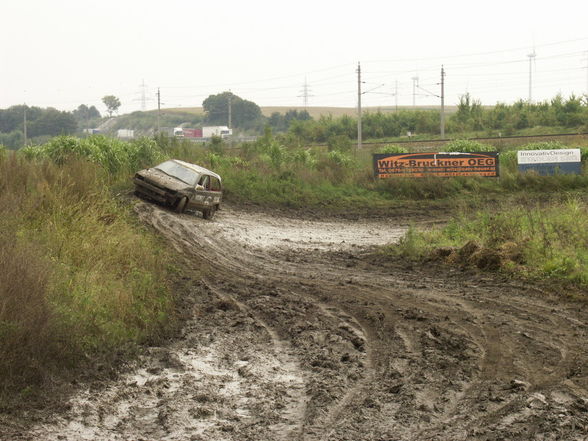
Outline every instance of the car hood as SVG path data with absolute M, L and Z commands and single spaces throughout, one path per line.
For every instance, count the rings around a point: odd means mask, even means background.
M 156 184 L 161 187 L 176 191 L 184 190 L 190 188 L 188 184 L 178 179 L 168 175 L 159 170 L 154 168 L 142 170 L 136 173 L 142 177 L 146 180 Z

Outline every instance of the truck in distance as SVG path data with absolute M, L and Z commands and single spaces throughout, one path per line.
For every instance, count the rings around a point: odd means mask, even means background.
M 232 134 L 232 129 L 226 126 L 207 126 L 200 128 L 191 128 L 177 127 L 173 129 L 173 136 L 178 137 L 192 139 L 209 139 L 215 136 L 223 138 L 229 138 Z

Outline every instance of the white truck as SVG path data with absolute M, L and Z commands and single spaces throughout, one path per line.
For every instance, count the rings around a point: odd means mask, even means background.
M 128 129 L 118 129 L 117 132 L 117 137 L 121 139 L 130 139 L 134 138 L 134 130 Z
M 178 127 L 174 128 L 173 132 L 175 137 L 179 137 L 193 139 L 209 139 L 215 136 L 226 138 L 232 135 L 232 130 L 226 126 L 207 126 L 200 128 L 190 128 Z

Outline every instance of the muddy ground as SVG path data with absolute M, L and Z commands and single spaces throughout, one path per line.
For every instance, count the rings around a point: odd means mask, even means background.
M 397 240 L 407 228 L 391 220 L 303 220 L 234 208 L 222 210 L 212 223 L 193 213 L 179 215 L 140 201 L 135 208 L 140 218 L 163 234 L 185 259 L 187 266 L 205 273 L 204 279 L 186 276 L 182 282 L 192 290 L 188 304 L 190 315 L 180 337 L 164 347 L 148 347 L 133 368 L 106 385 L 86 388 L 71 398 L 65 412 L 41 420 L 26 430 L 6 429 L 0 439 L 55 440 L 448 440 L 588 440 L 588 312 L 585 306 L 542 289 L 489 274 L 437 266 L 412 266 L 406 262 L 382 263 L 371 254 L 373 246 Z

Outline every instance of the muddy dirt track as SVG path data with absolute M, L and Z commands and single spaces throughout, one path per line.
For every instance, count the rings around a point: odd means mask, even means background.
M 163 234 L 195 270 L 204 270 L 204 279 L 186 277 L 183 282 L 194 292 L 188 304 L 191 316 L 178 339 L 166 347 L 150 347 L 140 358 L 135 368 L 104 388 L 82 391 L 70 401 L 70 410 L 10 439 L 67 440 L 413 440 L 588 440 L 588 312 L 583 305 L 562 301 L 539 289 L 486 274 L 439 267 L 412 267 L 406 263 L 383 264 L 370 254 L 371 246 L 396 240 L 406 229 L 389 220 L 306 221 L 227 208 L 211 223 L 194 213 L 179 215 L 140 201 L 135 208 L 140 218 Z

